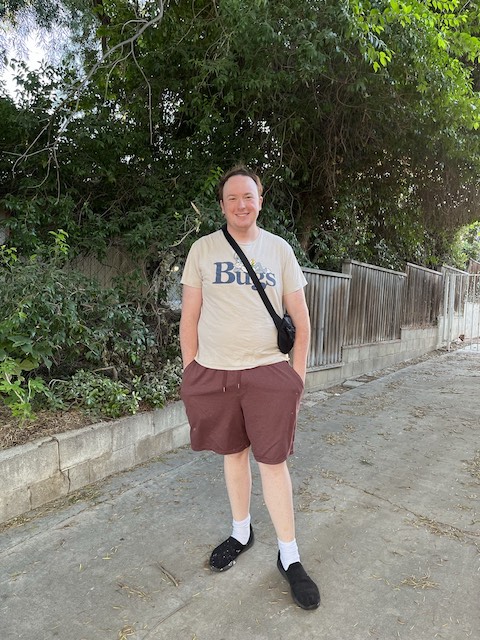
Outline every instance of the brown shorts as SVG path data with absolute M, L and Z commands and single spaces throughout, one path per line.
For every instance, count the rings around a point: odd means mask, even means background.
M 259 462 L 270 464 L 280 464 L 292 453 L 298 410 L 304 388 L 303 381 L 286 361 L 250 369 L 232 371 L 208 369 L 194 361 L 185 368 L 181 390 L 181 395 L 190 424 L 192 450 L 210 450 L 223 455 L 241 452 L 251 445 L 254 457 Z

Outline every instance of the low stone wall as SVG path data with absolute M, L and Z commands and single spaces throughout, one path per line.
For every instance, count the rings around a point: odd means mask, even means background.
M 5 522 L 113 474 L 126 470 L 189 442 L 189 426 L 183 405 L 180 401 L 168 405 L 163 409 L 89 426 L 78 430 L 40 439 L 36 442 L 0 451 L 0 522 Z M 309 372 L 307 376 L 306 391 L 313 391 L 327 388 L 363 374 L 382 369 L 425 354 L 439 347 L 437 328 L 421 329 L 403 329 L 400 340 L 353 347 L 344 347 L 343 352 L 343 363 L 339 366 Z
M 346 380 L 368 373 L 386 368 L 407 360 L 413 359 L 440 347 L 437 327 L 430 327 L 422 329 L 416 329 L 402 328 L 400 340 L 396 340 L 357 346 L 347 346 L 342 348 L 342 364 L 309 372 L 306 387 L 308 391 L 320 390 L 342 383 Z
M 165 452 L 187 444 L 189 440 L 189 429 L 183 403 L 175 402 L 162 409 L 147 413 L 142 413 L 110 422 L 104 422 L 54 436 L 42 438 L 32 443 L 0 451 L 0 522 L 4 522 L 45 504 L 50 501 L 63 497 L 89 484 L 147 461 Z

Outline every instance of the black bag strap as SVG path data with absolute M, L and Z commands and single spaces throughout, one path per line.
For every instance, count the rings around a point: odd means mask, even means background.
M 248 272 L 256 288 L 275 324 L 278 330 L 283 319 L 277 314 L 257 276 L 251 264 L 237 243 L 228 231 L 226 223 L 221 227 L 225 237 L 242 261 Z

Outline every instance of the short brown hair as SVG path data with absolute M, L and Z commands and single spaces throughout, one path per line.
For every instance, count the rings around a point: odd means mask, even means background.
M 259 177 L 255 172 L 251 170 L 247 167 L 243 165 L 237 165 L 223 175 L 219 182 L 218 189 L 218 199 L 220 203 L 223 199 L 223 190 L 226 183 L 231 177 L 238 175 L 249 177 L 256 183 L 259 195 L 262 195 L 263 191 L 263 187 Z

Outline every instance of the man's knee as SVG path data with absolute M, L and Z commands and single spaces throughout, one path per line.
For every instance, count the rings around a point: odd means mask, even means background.
M 224 454 L 224 460 L 226 464 L 239 464 L 244 462 L 249 459 L 250 447 L 247 447 L 241 451 L 235 453 L 229 454 Z
M 278 476 L 282 476 L 286 473 L 290 473 L 288 471 L 287 461 L 286 460 L 279 463 L 271 464 L 260 462 L 258 462 L 259 469 L 261 474 L 267 476 L 271 477 Z

